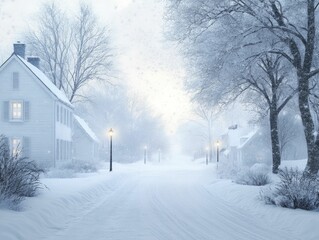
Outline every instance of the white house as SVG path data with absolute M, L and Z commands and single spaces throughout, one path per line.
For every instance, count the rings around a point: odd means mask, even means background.
M 25 44 L 17 42 L 14 46 L 14 52 L 0 67 L 0 134 L 4 134 L 8 139 L 12 153 L 20 152 L 25 156 L 40 163 L 50 166 L 54 166 L 64 162 L 71 161 L 72 157 L 72 138 L 73 116 L 73 107 L 64 93 L 57 88 L 39 69 L 39 58 L 33 57 L 25 59 Z
M 95 134 L 88 125 L 83 119 L 76 115 L 74 115 L 74 127 L 73 142 L 74 140 L 73 149 L 73 157 L 75 161 L 85 161 L 83 162 L 98 161 L 99 159 L 99 144 L 100 146 L 99 140 L 96 136 Z
M 265 129 L 260 128 L 252 131 L 248 134 L 240 138 L 240 144 L 238 147 L 238 161 L 243 165 L 251 166 L 255 163 L 260 163 L 271 164 L 272 156 L 270 138 L 269 140 L 268 132 L 265 131 Z

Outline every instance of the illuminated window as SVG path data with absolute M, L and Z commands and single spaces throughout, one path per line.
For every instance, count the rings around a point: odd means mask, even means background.
M 23 101 L 12 101 L 11 104 L 11 120 L 23 120 Z
M 20 155 L 22 147 L 22 142 L 20 138 L 12 138 L 11 140 L 11 144 L 12 154 L 13 156 L 17 156 Z

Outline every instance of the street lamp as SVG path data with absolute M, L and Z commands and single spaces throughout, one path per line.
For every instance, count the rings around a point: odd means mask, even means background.
M 144 164 L 146 164 L 147 148 L 147 146 L 144 146 Z
M 208 165 L 208 155 L 209 149 L 210 148 L 206 147 L 206 165 Z
M 112 169 L 112 140 L 113 132 L 114 134 L 112 127 L 108 132 L 110 139 L 110 168 L 109 170 L 111 173 Z
M 216 153 L 217 167 L 218 169 L 219 157 L 219 151 L 220 143 L 218 139 L 216 143 L 216 149 L 217 147 L 216 151 L 217 149 Z

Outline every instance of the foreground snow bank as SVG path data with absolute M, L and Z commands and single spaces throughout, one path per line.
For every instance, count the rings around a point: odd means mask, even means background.
M 96 207 L 99 201 L 102 202 L 107 192 L 112 192 L 114 188 L 119 187 L 116 180 L 120 174 L 112 174 L 112 177 L 107 171 L 98 173 L 84 176 L 83 174 L 81 178 L 63 179 L 41 179 L 47 188 L 42 189 L 38 197 L 26 199 L 22 206 L 24 210 L 17 212 L 0 208 L 0 239 L 6 240 L 27 239 L 37 239 L 42 239 L 59 229 L 67 225 L 69 220 L 78 218 L 90 211 L 92 207 Z
M 142 239 L 184 240 L 193 239 L 217 239 L 226 240 L 239 239 L 243 240 L 258 239 L 268 240 L 272 239 L 291 240 L 303 239 L 312 240 L 319 239 L 319 232 L 316 226 L 319 221 L 319 212 L 309 212 L 301 210 L 293 210 L 267 205 L 258 199 L 260 190 L 266 187 L 262 187 L 239 185 L 227 180 L 217 179 L 216 165 L 211 164 L 207 166 L 201 162 L 187 165 L 179 164 L 145 164 L 141 163 L 114 166 L 115 171 L 111 173 L 106 171 L 92 174 L 84 174 L 77 178 L 69 179 L 42 179 L 49 189 L 43 189 L 39 197 L 27 199 L 24 205 L 24 211 L 18 212 L 0 209 L 0 239 L 8 240 L 27 239 L 50 239 L 54 240 L 79 239 Z
M 220 201 L 224 201 L 227 202 L 233 206 L 241 208 L 253 215 L 258 216 L 266 222 L 272 225 L 268 227 L 275 227 L 282 226 L 283 229 L 293 233 L 293 235 L 302 239 L 312 240 L 319 239 L 319 229 L 315 226 L 319 221 L 319 215 L 318 211 L 308 211 L 297 209 L 296 210 L 279 207 L 271 205 L 266 205 L 260 196 L 261 191 L 270 189 L 268 187 L 273 187 L 279 179 L 276 175 L 272 175 L 273 182 L 271 185 L 263 186 L 256 186 L 240 185 L 235 183 L 230 180 L 225 180 L 213 181 L 209 184 L 206 187 L 208 191 L 220 198 Z M 306 164 L 306 160 L 299 160 L 297 161 L 283 161 L 280 167 L 296 168 L 303 170 Z

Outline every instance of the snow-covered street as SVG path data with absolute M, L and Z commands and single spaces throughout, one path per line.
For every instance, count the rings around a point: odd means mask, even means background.
M 214 165 L 207 167 L 200 164 L 192 164 L 184 166 L 176 165 L 144 165 L 140 163 L 130 165 L 116 165 L 116 171 L 111 173 L 103 172 L 95 175 L 72 179 L 43 179 L 49 189 L 44 190 L 39 197 L 26 200 L 24 211 L 20 212 L 1 210 L 0 229 L 0 239 L 35 239 L 58 240 L 76 239 L 80 240 L 89 239 L 147 239 L 180 240 L 195 239 L 290 239 L 315 239 L 319 234 L 314 231 L 306 238 L 301 237 L 303 233 L 298 230 L 298 226 L 291 225 L 294 218 L 301 214 L 305 222 L 318 221 L 318 216 L 310 212 L 289 210 L 270 206 L 265 206 L 252 195 L 258 195 L 258 191 L 255 187 L 252 194 L 248 186 L 245 195 L 250 195 L 252 203 L 246 202 L 252 208 L 260 208 L 255 211 L 246 211 L 245 204 L 236 191 L 240 190 L 240 185 L 234 189 L 234 185 L 226 180 L 217 180 Z M 238 197 L 238 203 L 230 198 L 224 198 L 228 195 Z M 305 230 L 304 226 L 299 226 Z

